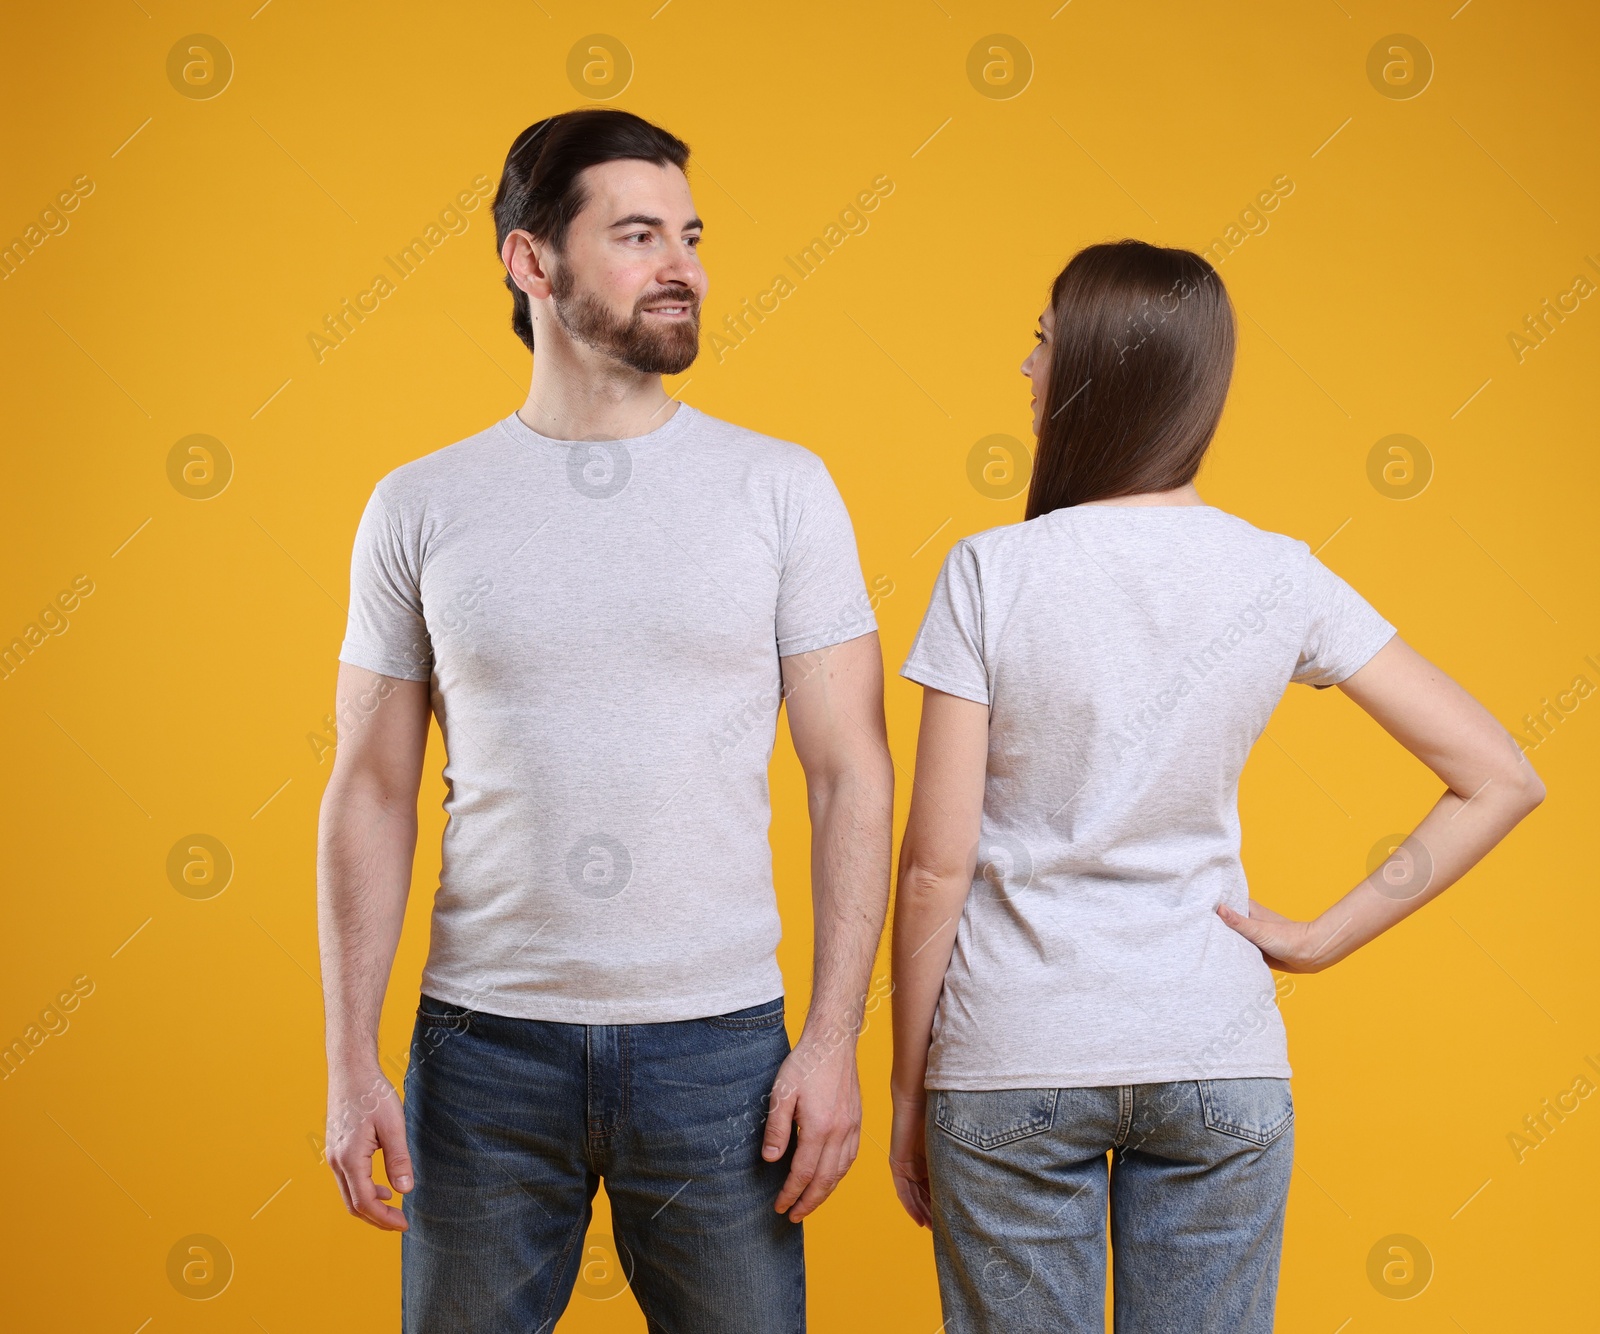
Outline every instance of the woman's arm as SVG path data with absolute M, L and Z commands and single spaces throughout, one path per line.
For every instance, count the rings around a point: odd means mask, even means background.
M 1217 910 L 1228 924 L 1259 947 L 1273 969 L 1313 973 L 1342 959 L 1444 891 L 1489 852 L 1544 796 L 1544 786 L 1510 736 L 1470 694 L 1396 636 L 1340 688 L 1446 784 L 1446 792 L 1393 856 L 1330 908 L 1310 922 L 1291 921 L 1252 902 L 1248 919 L 1224 906 Z
M 930 1225 L 924 1140 L 924 1081 L 933 1019 L 976 863 L 986 776 L 989 710 L 985 705 L 925 687 L 911 808 L 901 850 L 892 939 L 894 1060 L 891 1086 L 895 1120 L 889 1158 L 898 1196 L 911 1217 L 922 1226 Z

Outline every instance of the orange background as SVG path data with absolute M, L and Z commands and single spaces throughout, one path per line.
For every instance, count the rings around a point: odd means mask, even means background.
M 958 536 L 1019 518 L 1022 500 L 982 494 L 968 472 L 977 441 L 1029 432 L 1021 361 L 1051 277 L 1081 244 L 1128 235 L 1201 249 L 1240 226 L 1221 271 L 1241 315 L 1236 385 L 1201 486 L 1208 500 L 1309 543 L 1515 731 L 1580 676 L 1600 683 L 1594 571 L 1596 303 L 1579 295 L 1531 351 L 1507 337 L 1600 262 L 1600 199 L 1592 159 L 1599 16 L 1582 3 L 1060 4 L 525 3 L 449 7 L 128 2 L 12 13 L 0 57 L 6 150 L 0 241 L 25 237 L 63 191 L 74 206 L 0 284 L 7 415 L 0 640 L 39 640 L 0 684 L 8 861 L 0 1042 L 23 1041 L 24 1059 L 0 1083 L 7 1330 L 392 1330 L 398 1319 L 399 1242 L 346 1216 L 319 1151 L 325 1105 L 314 903 L 314 821 L 330 762 L 310 738 L 327 730 L 355 522 L 375 480 L 395 465 L 479 430 L 523 402 L 529 360 L 514 335 L 484 206 L 319 362 L 307 337 L 483 174 L 493 183 L 512 137 L 535 118 L 600 97 L 660 121 L 688 141 L 711 281 L 702 359 L 669 386 L 703 410 L 806 445 L 824 456 L 852 510 L 891 672 L 888 705 L 904 815 L 920 692 L 896 677 L 943 554 Z M 1578 1096 L 1520 1161 L 1509 1137 L 1600 1060 L 1594 973 L 1595 749 L 1600 706 L 1570 695 L 1533 756 L 1551 796 L 1479 870 L 1392 935 L 1285 995 L 1299 1119 L 1278 1328 L 1307 1332 L 1585 1327 L 1600 1103 Z M 1364 875 L 1370 849 L 1420 818 L 1438 785 L 1337 692 L 1292 691 L 1250 762 L 1241 796 L 1254 892 L 1279 909 L 1308 916 Z M 814 1329 L 938 1330 L 930 1241 L 898 1212 L 886 1170 L 888 1025 L 880 1009 L 862 1040 L 867 1135 L 858 1167 L 807 1229 Z M 809 969 L 807 833 L 800 771 L 780 738 L 772 838 L 795 1020 Z M 740 345 L 712 352 L 709 334 L 882 174 L 895 187 L 868 219 Z M 411 908 L 382 1029 L 392 1074 L 409 1040 L 442 822 L 435 736 Z M 608 1300 L 602 1210 L 591 1270 L 562 1331 L 642 1330 L 627 1295 Z M 198 432 L 226 447 L 226 489 L 197 500 L 168 478 L 174 444 Z M 177 891 L 167 854 L 201 832 L 226 851 L 232 877 Z M 197 1233 L 221 1243 L 233 1277 L 206 1301 L 204 1271 L 168 1273 L 174 1245 Z M 1432 1280 L 1408 1299 L 1405 1272 L 1368 1274 L 1374 1245 L 1402 1233 Z M 1421 443 L 1386 481 L 1368 475 L 1374 445 L 1397 433 Z M 593 33 L 615 42 L 587 86 L 568 53 Z M 54 633 L 40 612 L 81 575 L 93 584 Z M 66 1029 L 44 1038 L 41 1012 L 79 983 Z M 213 39 L 210 68 L 181 69 L 193 33 Z M 1269 213 L 1240 215 L 1281 176 L 1294 183 Z M 1420 495 L 1394 498 L 1409 465 L 1429 477 Z

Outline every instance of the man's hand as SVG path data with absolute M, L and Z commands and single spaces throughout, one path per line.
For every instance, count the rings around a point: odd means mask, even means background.
M 404 1232 L 408 1226 L 400 1209 L 380 1202 L 394 1197 L 390 1188 L 373 1180 L 373 1155 L 381 1149 L 386 1174 L 396 1190 L 404 1194 L 413 1187 L 412 1164 L 407 1147 L 402 1105 L 390 1081 L 375 1067 L 365 1072 L 334 1070 L 330 1078 L 326 1154 L 347 1210 L 382 1229 Z
M 923 1227 L 931 1227 L 931 1200 L 925 1138 L 926 1095 L 921 1089 L 904 1097 L 896 1093 L 892 1095 L 893 1119 L 889 1163 L 896 1192 L 903 1207 L 914 1222 Z
M 762 1154 L 767 1161 L 775 1161 L 786 1151 L 793 1127 L 798 1143 L 787 1178 L 774 1206 L 797 1224 L 829 1197 L 858 1155 L 861 1118 L 861 1099 L 854 1038 L 832 1043 L 803 1037 L 781 1066 L 771 1094 Z
M 1293 973 L 1315 973 L 1343 956 L 1338 950 L 1341 933 L 1337 927 L 1324 924 L 1320 918 L 1310 922 L 1297 921 L 1283 916 L 1251 899 L 1249 916 L 1245 917 L 1225 905 L 1218 905 L 1216 912 L 1228 926 L 1259 948 L 1267 964 L 1275 971 Z

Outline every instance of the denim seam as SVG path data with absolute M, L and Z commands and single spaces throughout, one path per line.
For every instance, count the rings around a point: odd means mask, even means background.
M 580 1211 L 579 1216 L 562 1251 L 558 1264 L 553 1268 L 551 1279 L 541 1313 L 540 1330 L 553 1326 L 552 1312 L 561 1278 L 566 1272 L 568 1258 L 571 1254 L 575 1242 L 586 1233 L 587 1221 L 582 1214 L 586 1211 Z
M 705 1021 L 715 1027 L 728 1030 L 751 1030 L 782 1026 L 786 1016 L 782 1009 L 771 1015 L 756 1016 L 740 1019 L 730 1019 L 718 1016 L 711 1016 Z
M 806 1300 L 807 1274 L 804 1248 L 800 1255 L 800 1265 L 794 1313 L 796 1319 L 795 1330 L 796 1334 L 805 1334 L 806 1326 Z M 803 1223 L 795 1225 L 803 1229 Z
M 1241 1126 L 1220 1120 L 1206 1119 L 1206 1124 L 1210 1129 L 1236 1137 L 1258 1145 L 1264 1146 L 1274 1142 L 1293 1121 L 1293 1112 L 1282 1121 L 1274 1126 L 1263 1129 Z
M 781 1025 L 786 1017 L 786 997 L 781 993 L 770 1001 L 757 1004 L 775 1005 L 776 1009 L 768 1010 L 756 1015 L 746 1015 L 737 1011 L 729 1013 L 705 1016 L 703 1022 L 715 1027 L 727 1029 L 749 1029 Z
M 600 1146 L 593 1128 L 594 1123 L 595 1085 L 594 1060 L 592 1046 L 592 1026 L 585 1025 L 584 1031 L 585 1095 L 584 1120 L 584 1137 L 586 1156 L 590 1156 L 591 1166 L 595 1165 L 592 1156 Z
M 619 1033 L 620 1061 L 620 1077 L 621 1085 L 617 1123 L 617 1131 L 621 1131 L 627 1122 L 630 1106 L 631 1063 L 630 1056 L 633 1038 L 633 1026 L 624 1026 Z
M 1123 1147 L 1132 1124 L 1134 1108 L 1134 1093 L 1133 1086 L 1121 1084 L 1118 1088 L 1118 1123 L 1113 1142 L 1116 1147 Z

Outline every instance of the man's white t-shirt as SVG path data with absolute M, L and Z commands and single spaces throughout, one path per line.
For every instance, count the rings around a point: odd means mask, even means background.
M 1261 530 L 1212 506 L 1092 506 L 1069 507 L 962 540 L 949 553 L 902 674 L 919 683 L 990 706 L 989 752 L 978 864 L 936 1015 L 926 1086 L 957 1090 L 1095 1086 L 1225 1077 L 1286 1077 L 1291 1073 L 1273 978 L 1259 951 L 1215 915 L 1220 902 L 1247 913 L 1236 787 L 1247 756 L 1289 683 L 1331 686 L 1365 665 L 1395 629 L 1300 541 Z
M 848 513 L 821 459 L 798 445 L 760 435 L 682 405 L 646 435 L 602 443 L 557 440 L 535 433 L 514 413 L 480 433 L 393 470 L 376 485 L 355 537 L 344 661 L 392 677 L 428 682 L 446 747 L 447 823 L 422 991 L 441 1000 L 511 1017 L 595 1024 L 662 1022 L 715 1015 L 771 999 L 784 991 L 774 952 L 782 932 L 772 884 L 767 773 L 781 697 L 780 658 L 828 646 L 874 631 Z

